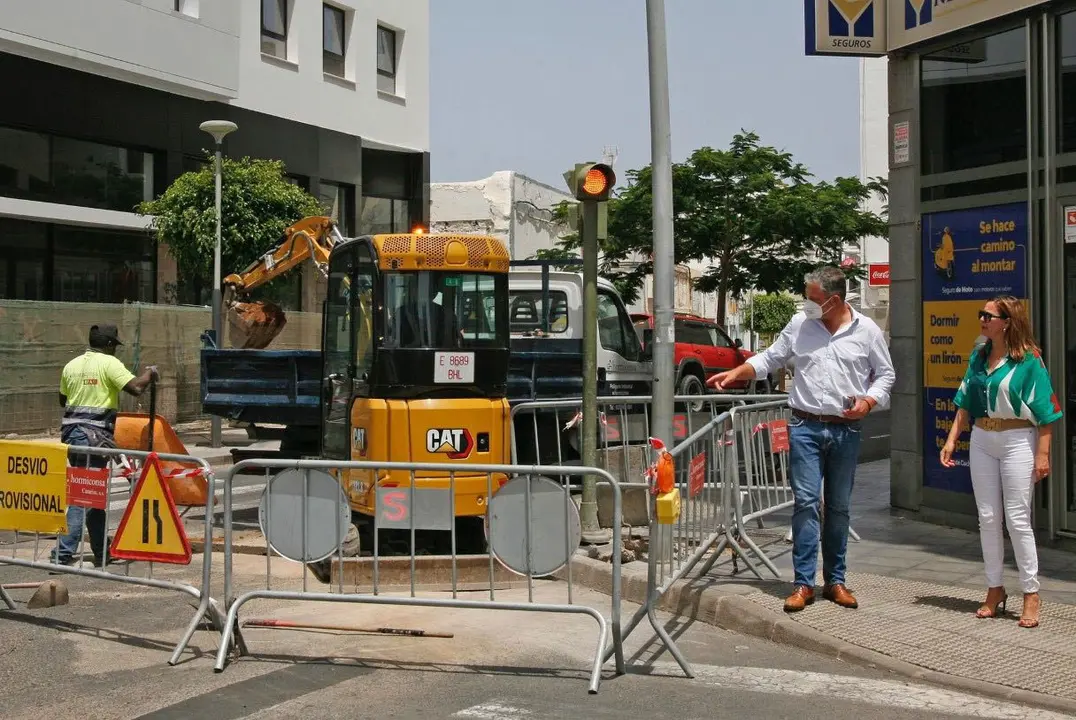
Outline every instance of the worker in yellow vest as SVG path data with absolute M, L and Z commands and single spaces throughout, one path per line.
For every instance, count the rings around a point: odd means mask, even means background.
M 61 441 L 70 446 L 115 447 L 114 435 L 121 390 L 135 397 L 140 396 L 151 383 L 160 378 L 155 367 L 148 367 L 139 377 L 131 373 L 115 355 L 120 342 L 116 325 L 101 324 L 91 326 L 89 333 L 89 350 L 66 364 L 61 375 L 59 401 L 64 410 L 61 428 Z M 85 524 L 96 566 L 103 566 L 106 531 L 104 510 L 71 506 L 66 511 L 68 534 L 60 537 L 49 559 L 54 564 L 72 565 L 78 552 Z M 107 467 L 108 459 L 103 456 L 80 453 L 71 448 L 68 462 L 73 466 L 100 468 Z

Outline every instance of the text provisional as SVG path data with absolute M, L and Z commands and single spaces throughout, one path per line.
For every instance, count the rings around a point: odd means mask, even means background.
M 66 515 L 66 474 L 67 446 L 61 443 L 24 441 L 0 441 L 0 529 L 29 532 L 62 533 L 67 532 Z

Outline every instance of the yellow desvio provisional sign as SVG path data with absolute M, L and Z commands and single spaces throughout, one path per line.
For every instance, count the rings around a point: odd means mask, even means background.
M 0 530 L 52 533 L 66 533 L 66 473 L 68 448 L 65 444 L 53 442 L 13 441 L 0 441 Z

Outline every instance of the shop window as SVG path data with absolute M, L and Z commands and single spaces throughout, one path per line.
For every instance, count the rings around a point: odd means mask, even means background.
M 107 303 L 140 302 L 152 303 L 156 301 L 156 282 L 155 271 L 156 243 L 148 233 L 109 231 L 57 225 L 53 227 L 54 263 L 52 300 L 68 302 L 90 302 Z
M 397 87 L 397 71 L 398 55 L 397 45 L 398 35 L 394 30 L 378 25 L 377 30 L 377 90 L 396 95 Z
M 362 209 L 359 232 L 362 235 L 368 234 L 403 233 L 410 231 L 409 220 L 409 209 L 407 200 L 378 197 L 363 197 L 362 202 Z
M 1026 79 L 1026 31 L 1020 27 L 924 56 L 921 65 L 921 134 L 922 174 L 926 175 L 994 165 L 1000 163 L 1027 160 Z
M 317 195 L 325 210 L 326 214 L 336 222 L 344 236 L 351 236 L 354 230 L 353 216 L 353 200 L 356 188 L 352 185 L 322 181 L 318 183 L 318 190 Z
M 153 198 L 154 178 L 154 154 L 138 150 L 8 128 L 0 128 L 0 195 L 33 200 L 131 212 L 139 202 Z
M 1058 24 L 1058 41 L 1060 61 L 1058 100 L 1058 151 L 1062 153 L 1076 152 L 1076 11 L 1060 16 Z
M 45 280 L 45 268 L 48 250 L 48 226 L 41 223 L 5 219 L 0 221 L 0 298 L 24 300 L 46 300 L 48 291 Z

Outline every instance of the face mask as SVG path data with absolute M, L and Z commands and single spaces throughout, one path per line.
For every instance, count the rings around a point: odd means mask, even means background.
M 823 315 L 823 308 L 817 303 L 810 300 L 804 300 L 803 305 L 803 311 L 808 319 L 821 319 Z

